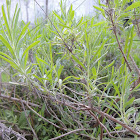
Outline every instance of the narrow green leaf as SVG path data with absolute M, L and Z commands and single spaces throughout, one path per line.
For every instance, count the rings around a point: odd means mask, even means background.
M 91 61 L 92 63 L 93 61 L 102 49 L 103 48 L 106 41 L 105 39 L 102 44 L 97 51 Z
M 10 64 L 14 69 L 18 69 L 18 67 L 13 61 L 8 59 L 5 57 L 1 55 L 0 54 L 0 58 L 1 58 Z
M 112 83 L 114 87 L 114 88 L 119 96 L 120 98 L 120 92 L 118 87 L 113 83 Z
M 135 97 L 132 97 L 130 100 L 125 103 L 124 104 L 123 108 L 125 109 L 126 107 L 132 105 L 135 99 Z
M 62 71 L 64 67 L 65 66 L 60 66 L 58 70 L 58 79 L 59 79 Z
M 45 65 L 49 65 L 47 62 L 37 56 L 35 57 L 41 62 L 47 64 Z
M 4 45 L 8 48 L 12 55 L 15 56 L 13 49 L 7 41 L 0 35 L 0 39 Z
M 113 66 L 113 65 L 115 61 L 114 59 L 112 62 L 103 68 L 100 72 L 101 72 L 106 69 L 112 66 Z
M 105 21 L 101 21 L 101 22 L 94 24 L 93 27 L 101 25 L 105 23 Z
M 134 25 L 131 30 L 131 36 L 129 45 L 128 49 L 127 58 L 128 59 L 132 46 L 134 35 Z
M 119 3 L 119 0 L 115 0 L 115 7 L 117 7 Z
M 13 29 L 13 25 L 14 25 L 17 12 L 18 3 L 17 5 L 16 3 L 16 9 L 15 7 L 14 15 L 12 21 L 12 26 L 11 26 Z
M 33 67 L 33 65 L 28 65 L 25 70 L 26 74 L 31 74 Z
M 69 15 L 72 11 L 72 5 L 71 3 L 69 10 L 68 9 L 68 13 Z
M 39 67 L 39 69 L 42 75 L 43 75 L 43 70 L 41 66 L 41 64 L 38 57 L 36 56 L 37 63 Z
M 102 104 L 109 109 L 113 110 L 115 112 L 119 115 L 118 111 L 117 111 L 112 107 L 106 104 Z M 117 109 L 118 109 L 118 108 L 117 107 Z
M 123 0 L 122 3 L 122 7 L 121 5 L 122 9 L 125 5 L 127 1 L 128 0 Z
M 135 108 L 131 106 L 125 113 L 127 118 L 128 118 L 128 114 L 129 116 L 134 114 L 136 112 L 136 108 Z
M 16 29 L 19 17 L 20 9 L 20 7 L 17 12 L 16 17 L 14 21 L 14 29 Z
M 64 20 L 57 14 L 54 12 L 53 13 L 59 20 L 60 21 L 64 24 L 65 24 Z
M 122 130 L 122 126 L 123 125 L 117 124 L 115 128 L 115 130 Z
M 77 80 L 81 80 L 79 79 L 81 78 L 73 76 L 70 76 L 66 77 L 63 81 L 63 82 L 71 78 L 73 78 Z
M 79 59 L 78 59 L 73 55 L 72 54 L 72 58 L 81 66 L 85 69 L 86 69 L 82 62 L 81 63 Z
M 2 52 L 0 52 L 0 55 L 2 55 L 11 60 L 13 59 L 8 55 Z
M 135 98 L 134 103 L 140 105 L 140 98 L 136 99 Z
M 38 81 L 44 85 L 44 83 L 42 79 L 43 78 L 38 77 L 37 75 L 33 75 Z
M 58 37 L 58 32 L 51 30 L 53 29 L 47 28 L 47 30 L 57 35 Z M 48 40 L 47 43 L 49 40 L 48 38 Z
M 114 60 L 108 65 L 107 66 L 108 68 L 112 66 L 114 64 L 115 60 Z
M 63 6 L 63 2 L 61 0 L 60 5 L 61 11 L 64 17 L 66 18 L 65 6 L 64 8 Z
M 105 7 L 106 7 L 106 5 L 101 3 L 100 0 L 98 0 L 99 5 Z
M 132 9 L 140 7 L 140 1 L 132 3 L 132 5 L 131 5 L 124 10 L 125 11 L 134 10 Z
M 97 75 L 96 68 L 94 67 L 92 68 L 92 72 L 94 79 L 95 81 L 97 77 Z
M 70 27 L 64 24 L 60 23 L 58 23 L 59 25 L 65 28 L 72 29 Z
M 125 18 L 130 16 L 130 12 L 126 12 L 128 13 L 121 13 L 118 18 L 118 21 Z
M 10 39 L 11 40 L 12 40 L 10 28 L 8 23 L 7 18 L 5 12 L 3 4 L 2 7 L 2 12 L 5 23 L 8 33 L 8 35 Z
M 86 45 L 86 46 L 89 53 L 89 42 L 87 32 L 87 23 L 85 23 L 85 33 Z
M 140 86 L 140 84 L 139 84 L 131 91 L 136 91 Z
M 69 23 L 71 24 L 74 17 L 75 12 L 72 10 L 72 6 L 73 8 L 72 3 L 68 11 L 67 15 Z
M 128 47 L 129 39 L 130 35 L 130 31 L 128 32 L 127 32 L 125 44 L 124 53 L 126 54 Z M 123 58 L 123 60 L 124 60 L 124 59 Z
M 81 18 L 78 22 L 76 26 L 77 27 L 82 23 L 83 19 L 83 17 L 81 17 Z
M 104 9 L 101 8 L 96 6 L 93 6 L 94 8 L 102 12 L 102 13 L 105 18 L 105 13 Z
M 22 56 L 22 57 L 32 48 L 40 42 L 41 41 L 37 41 L 31 44 L 31 45 L 27 47 Z
M 19 44 L 18 43 L 23 36 L 25 34 L 28 27 L 30 23 L 30 22 L 26 24 L 23 28 L 17 40 L 17 43 L 15 44 Z
M 70 17 L 71 17 L 71 21 L 74 19 L 75 11 L 72 11 Z
M 28 58 L 28 52 L 27 52 L 24 59 L 24 68 L 25 70 L 26 66 Z
M 40 111 L 42 117 L 43 116 L 44 118 L 44 113 L 46 108 L 46 104 L 44 102 Z
M 53 57 L 52 50 L 52 46 L 50 42 L 49 46 L 50 58 L 51 63 L 50 61 L 51 64 L 51 68 L 53 65 Z

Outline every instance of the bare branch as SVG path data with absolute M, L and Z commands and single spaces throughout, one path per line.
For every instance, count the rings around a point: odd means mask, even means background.
M 28 118 L 24 105 L 21 99 L 21 102 L 25 115 L 27 121 L 29 126 L 31 129 L 36 139 L 37 140 L 39 140 L 36 133 L 35 132 L 35 131 L 31 125 Z
M 73 133 L 77 133 L 75 132 L 86 130 L 84 129 L 78 129 L 74 130 L 64 134 L 54 138 L 50 139 L 51 140 L 56 140 L 68 135 L 69 135 Z

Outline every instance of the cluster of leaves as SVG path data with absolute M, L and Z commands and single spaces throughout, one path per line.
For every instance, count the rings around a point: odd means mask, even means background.
M 139 46 L 137 41 L 139 41 L 139 34 L 138 17 L 140 2 L 136 2 L 131 5 L 126 7 L 128 0 L 121 1 L 117 0 L 111 1 L 107 1 L 106 6 L 99 1 L 100 7 L 94 6 L 106 19 L 99 22 L 96 17 L 82 17 L 79 19 L 75 19 L 75 12 L 71 4 L 68 12 L 61 0 L 60 5 L 61 13 L 53 12 L 53 17 L 48 18 L 47 24 L 40 26 L 36 23 L 36 27 L 31 30 L 30 23 L 18 22 L 20 10 L 17 5 L 13 16 L 11 19 L 10 10 L 10 3 L 7 2 L 6 9 L 2 6 L 2 16 L 0 28 L 0 34 L 1 46 L 0 50 L 1 66 L 0 77 L 4 76 L 6 72 L 10 75 L 8 79 L 8 86 L 5 86 L 4 78 L 0 78 L 0 86 L 2 85 L 0 96 L 0 107 L 0 119 L 18 131 L 27 134 L 26 138 L 42 139 L 45 140 L 55 137 L 64 136 L 63 139 L 91 139 L 102 138 L 104 133 L 104 138 L 108 138 L 112 134 L 116 137 L 133 137 L 137 138 L 137 133 L 124 133 L 125 126 L 129 126 L 133 130 L 139 131 L 140 113 L 138 113 L 140 100 L 139 96 L 135 96 L 139 90 L 139 82 L 133 89 L 132 86 L 138 76 L 134 70 L 130 71 L 126 63 L 130 58 L 131 54 L 136 63 L 139 67 L 139 59 L 138 54 Z M 104 113 L 114 117 L 115 119 L 124 123 L 125 125 L 110 121 L 110 119 L 102 116 L 100 113 L 92 110 L 88 112 L 84 107 L 97 108 Z M 129 24 L 124 28 L 124 17 L 129 18 Z M 120 53 L 119 48 L 126 57 L 126 58 Z M 107 128 L 103 130 L 101 124 Z M 133 60 L 130 65 L 134 65 Z M 6 99 L 10 100 L 8 104 Z M 65 135 L 61 135 L 67 132 L 69 132 Z

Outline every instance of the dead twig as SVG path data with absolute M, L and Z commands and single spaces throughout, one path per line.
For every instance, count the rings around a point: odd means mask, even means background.
M 91 110 L 98 113 L 99 114 L 104 117 L 106 117 L 111 120 L 119 124 L 123 127 L 127 129 L 134 134 L 140 136 L 140 133 L 135 130 L 134 130 L 126 124 L 118 120 L 111 116 L 106 113 L 105 113 L 94 107 L 91 108 L 87 106 L 84 107 L 88 109 L 86 110 Z
M 1 94 L 0 97 L 8 100 L 15 101 L 21 103 L 21 99 L 16 98 L 4 95 L 5 94 Z M 39 107 L 40 109 L 40 105 L 29 102 L 28 103 L 29 105 L 35 107 Z M 27 101 L 26 100 L 22 100 L 23 103 L 26 104 L 27 104 Z
M 119 41 L 117 34 L 116 27 L 113 20 L 112 15 L 112 14 L 113 13 L 109 12 L 110 19 L 113 27 L 113 31 L 116 38 L 116 40 L 118 44 L 119 49 L 121 52 L 126 64 L 127 64 L 128 67 L 131 73 L 132 70 L 126 56 L 125 55 L 122 49 L 122 47 Z M 108 6 L 109 8 L 109 5 Z
M 26 103 L 26 106 L 34 113 L 45 121 L 49 123 L 50 124 L 51 124 L 57 128 L 60 128 L 58 129 L 66 131 L 68 129 L 63 129 L 65 128 L 60 127 L 52 122 L 48 120 L 39 114 L 33 109 L 27 104 L 29 103 Z
M 5 124 L 1 123 L 0 124 L 0 136 L 3 140 L 10 139 L 11 139 L 10 136 L 10 135 L 14 135 L 17 139 L 18 140 L 27 140 L 24 136 L 19 133 L 15 131 L 10 127 L 8 128 Z
M 21 99 L 21 101 L 22 107 L 24 111 L 26 119 L 28 123 L 28 124 L 32 131 L 34 136 L 35 136 L 36 140 L 39 140 L 35 131 L 30 123 L 29 118 L 28 120 L 28 115 L 27 114 L 23 103 Z
M 128 130 L 124 130 L 120 131 L 114 131 L 110 132 L 110 134 L 123 133 L 128 133 L 130 131 Z M 108 135 L 108 133 L 104 133 L 103 135 Z
M 100 121 L 91 110 L 89 110 L 90 114 L 96 119 L 101 128 L 101 133 L 100 140 L 104 139 L 103 138 L 103 127 L 105 129 L 110 137 L 114 138 L 110 133 L 108 130 Z
M 53 138 L 49 140 L 56 140 L 66 136 L 72 134 L 73 133 L 77 133 L 75 132 L 86 130 L 84 129 L 78 129 L 74 130 L 64 134 L 54 138 Z

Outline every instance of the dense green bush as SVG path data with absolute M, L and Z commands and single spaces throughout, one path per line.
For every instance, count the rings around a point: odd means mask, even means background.
M 93 6 L 105 17 L 99 21 L 97 17 L 86 17 L 76 18 L 72 4 L 67 11 L 65 5 L 61 0 L 60 5 L 61 13 L 54 12 L 48 18 L 46 23 L 37 20 L 34 27 L 30 27 L 30 23 L 19 22 L 18 18 L 20 10 L 17 4 L 13 18 L 10 14 L 10 2 L 6 6 L 7 13 L 2 5 L 2 18 L 0 22 L 0 56 L 1 60 L 0 83 L 0 118 L 4 124 L 19 133 L 24 134 L 26 139 L 38 139 L 45 140 L 52 139 L 52 140 L 61 138 L 65 140 L 69 139 L 73 140 L 90 139 L 105 139 L 129 137 L 137 139 L 137 136 L 140 136 L 140 130 L 139 126 L 140 120 L 139 105 L 140 101 L 139 90 L 140 81 L 139 58 L 139 43 L 140 33 L 138 19 L 140 2 L 136 1 L 127 7 L 128 0 L 121 0 L 123 1 L 115 0 L 113 1 L 107 0 L 105 5 L 99 1 L 99 7 Z M 16 134 L 7 135 L 6 130 L 2 138 L 11 137 Z M 129 19 L 129 23 L 124 27 L 125 18 Z

